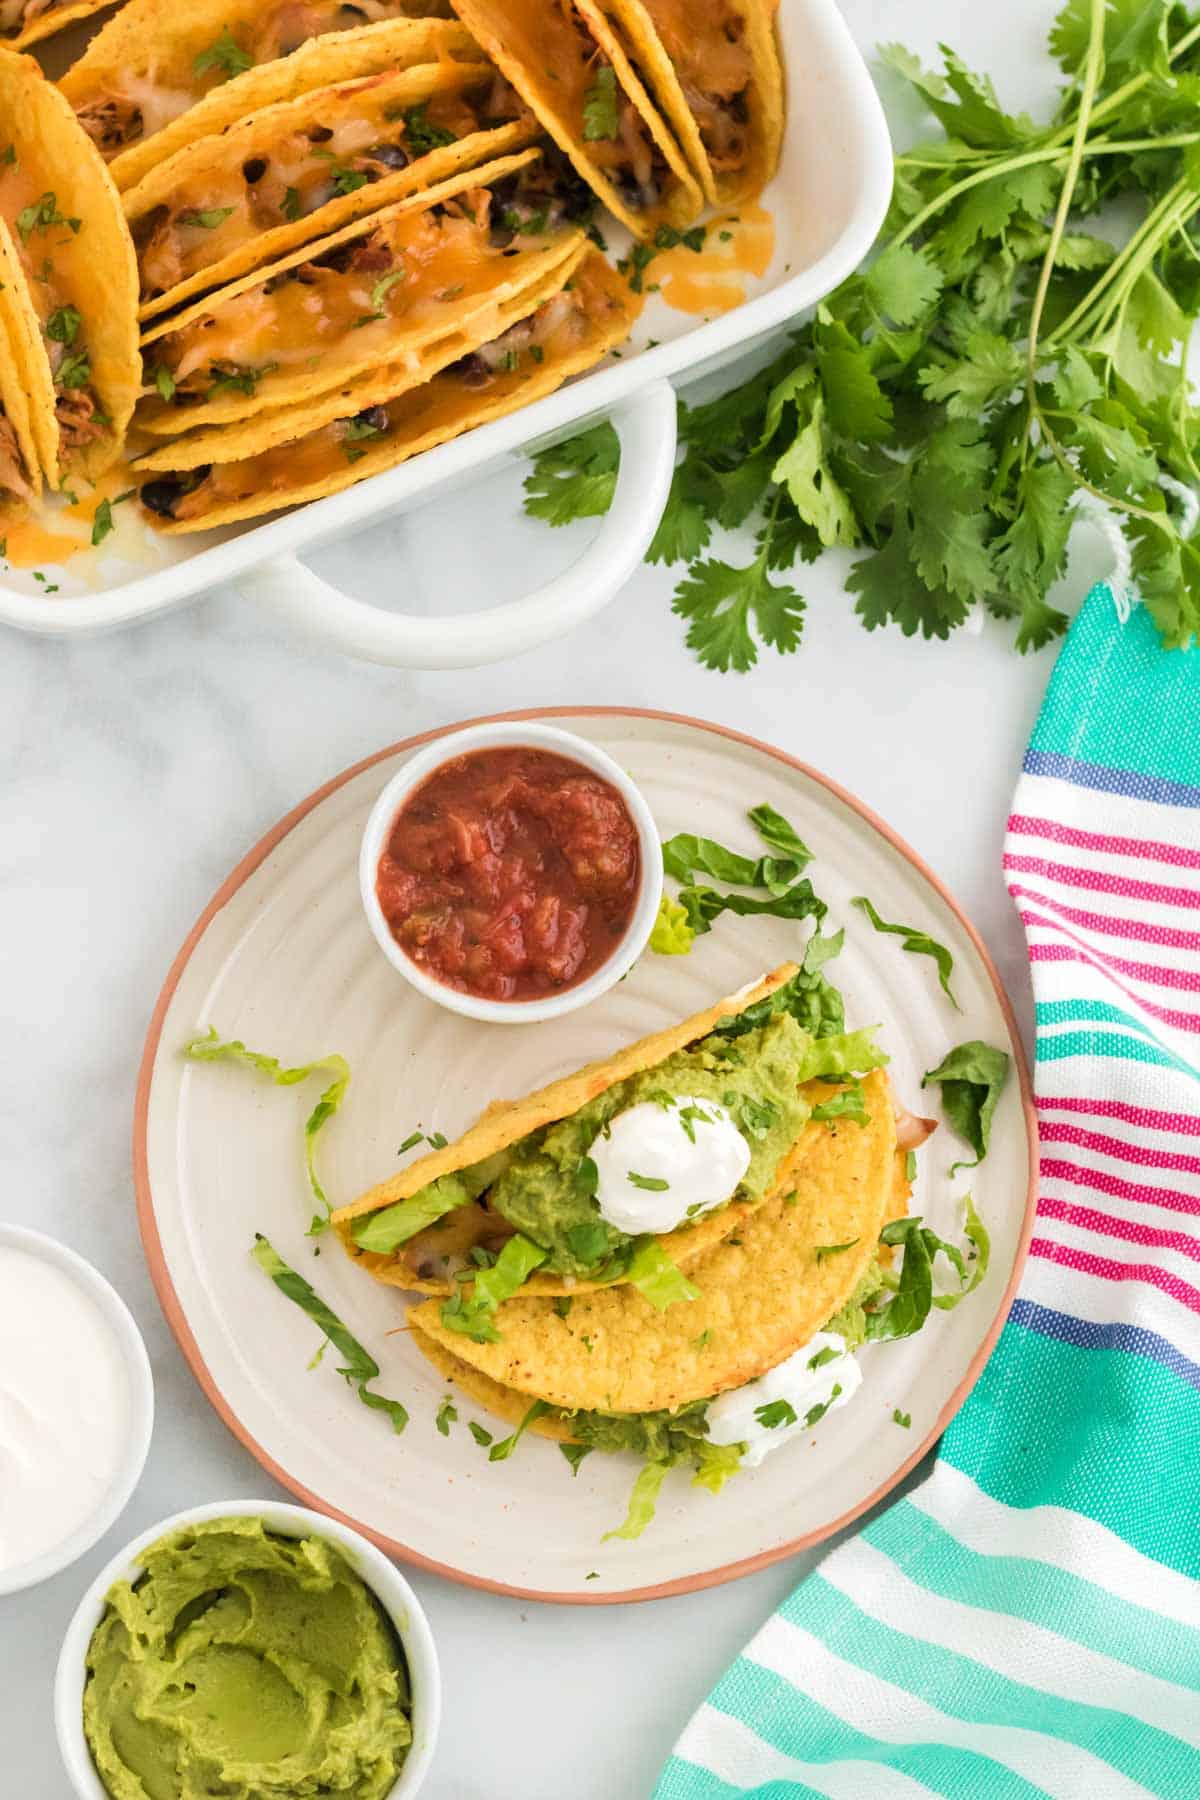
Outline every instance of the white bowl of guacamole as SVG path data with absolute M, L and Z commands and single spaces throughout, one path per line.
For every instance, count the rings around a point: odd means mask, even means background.
M 412 1590 L 388 1558 L 353 1529 L 308 1509 L 280 1503 L 238 1500 L 205 1505 L 163 1520 L 123 1549 L 89 1586 L 69 1626 L 58 1663 L 55 1688 L 55 1724 L 66 1769 L 78 1800 L 177 1800 L 182 1793 L 218 1791 L 238 1800 L 299 1800 L 317 1793 L 331 1800 L 413 1800 L 432 1761 L 440 1715 L 440 1676 L 430 1627 Z

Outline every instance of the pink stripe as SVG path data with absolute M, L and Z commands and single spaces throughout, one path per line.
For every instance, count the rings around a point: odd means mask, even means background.
M 1159 861 L 1182 868 L 1200 868 L 1200 851 L 1169 843 L 1096 833 L 1035 816 L 1013 814 L 1008 821 L 1009 834 L 1040 837 L 1073 848 L 1079 848 L 1139 859 Z
M 1114 969 L 1136 980 L 1164 988 L 1200 993 L 1200 972 L 1176 968 L 1165 968 L 1154 965 L 1111 956 L 1106 953 L 1102 962 L 1094 965 L 1107 971 Z M 1030 954 L 1043 961 L 1076 960 L 1076 953 L 1064 944 L 1039 944 L 1030 948 Z
M 1038 1094 L 1037 1101 L 1038 1111 L 1079 1113 L 1097 1117 L 1110 1118 L 1147 1129 L 1154 1129 L 1191 1136 L 1200 1136 L 1200 1116 L 1137 1106 L 1125 1101 L 1070 1095 L 1055 1095 Z
M 1069 1143 L 1140 1166 L 1200 1175 L 1200 1157 L 1137 1144 L 1063 1122 L 1046 1120 L 1039 1127 L 1040 1143 Z
M 1150 1204 L 1200 1217 L 1200 1198 L 1169 1188 L 1130 1182 L 1107 1172 L 1085 1168 L 1068 1161 L 1042 1157 L 1039 1171 L 1043 1181 L 1056 1179 L 1138 1204 Z
M 1135 1005 L 1152 1017 L 1174 1028 L 1189 1031 L 1200 1031 L 1200 1014 L 1163 1007 L 1123 984 L 1112 979 L 1111 972 L 1112 965 L 1107 958 L 1099 960 L 1082 950 L 1063 945 L 1029 944 L 1028 949 L 1030 961 L 1075 961 L 1097 969 L 1123 994 Z
M 1141 1281 L 1153 1286 L 1200 1315 L 1200 1291 L 1176 1275 L 1153 1264 L 1126 1264 L 1052 1241 L 1035 1237 L 1030 1243 L 1029 1254 L 1113 1282 Z
M 1051 908 L 1064 919 L 1107 936 L 1113 936 L 1154 943 L 1160 946 L 1194 951 L 1200 949 L 1200 934 L 1143 922 L 1126 917 L 1112 917 L 1068 907 L 1044 894 L 1016 883 L 1009 883 L 1009 892 L 1016 899 L 1027 899 L 1040 906 Z M 1022 912 L 1024 922 L 1054 927 L 1058 921 Z
M 1182 1232 L 1164 1230 L 1103 1213 L 1062 1200 L 1043 1198 L 1039 1202 L 1037 1215 L 1060 1220 L 1103 1235 L 1146 1246 L 1172 1249 L 1200 1262 L 1200 1240 Z
M 1043 875 L 1066 886 L 1148 902 L 1158 903 L 1182 909 L 1200 909 L 1200 889 L 1146 882 L 1127 877 L 1066 864 L 1040 857 L 1006 853 L 1003 859 L 1003 867 L 1016 873 Z

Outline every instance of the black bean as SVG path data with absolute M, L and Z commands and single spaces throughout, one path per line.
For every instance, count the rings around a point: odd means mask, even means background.
M 371 427 L 376 430 L 382 432 L 387 430 L 389 422 L 386 407 L 376 405 L 365 409 L 356 415 L 354 422 L 360 425 Z
M 266 159 L 259 157 L 253 157 L 242 164 L 242 173 L 245 180 L 249 185 L 255 185 L 262 177 L 266 171 L 268 165 Z
M 175 506 L 184 495 L 190 492 L 211 473 L 211 464 L 183 474 L 167 474 L 144 484 L 140 491 L 141 502 L 151 512 L 168 519 L 173 518 Z
M 411 159 L 406 151 L 401 145 L 393 143 L 381 143 L 374 146 L 365 153 L 367 158 L 378 162 L 391 169 L 400 170 L 408 166 Z

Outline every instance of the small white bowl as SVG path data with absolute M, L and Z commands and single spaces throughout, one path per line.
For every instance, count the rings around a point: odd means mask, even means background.
M 0 1224 L 0 1248 L 10 1248 L 43 1260 L 71 1280 L 93 1304 L 110 1331 L 126 1371 L 129 1403 L 125 1439 L 110 1483 L 92 1513 L 66 1538 L 34 1558 L 0 1571 L 0 1596 L 22 1591 L 56 1575 L 86 1553 L 115 1522 L 130 1499 L 141 1477 L 150 1445 L 154 1416 L 154 1389 L 149 1360 L 142 1337 L 127 1306 L 107 1280 L 75 1251 L 42 1233 L 10 1224 Z
M 335 1544 L 379 1600 L 395 1628 L 405 1652 L 411 1686 L 413 1738 L 400 1775 L 383 1800 L 412 1800 L 424 1782 L 434 1755 L 441 1715 L 441 1679 L 433 1637 L 427 1618 L 412 1589 L 390 1560 L 362 1535 L 333 1518 L 299 1506 L 265 1500 L 239 1499 L 205 1504 L 170 1516 L 140 1534 L 108 1563 L 89 1586 L 69 1624 L 57 1665 L 54 1692 L 55 1727 L 61 1754 L 77 1800 L 112 1800 L 95 1768 L 83 1728 L 83 1706 L 87 1652 L 94 1632 L 103 1615 L 108 1591 L 117 1580 L 134 1580 L 141 1569 L 140 1554 L 161 1538 L 177 1530 L 211 1519 L 241 1517 L 260 1518 L 269 1530 L 292 1537 L 317 1536 Z
M 435 740 L 410 758 L 382 790 L 367 820 L 360 851 L 359 874 L 362 903 L 374 938 L 392 966 L 425 997 L 461 1015 L 490 1023 L 544 1022 L 586 1005 L 608 990 L 628 972 L 645 947 L 657 917 L 663 886 L 661 847 L 655 820 L 637 786 L 613 759 L 585 739 L 542 723 L 495 721 L 474 726 Z M 395 819 L 407 797 L 444 763 L 476 751 L 501 747 L 528 747 L 550 751 L 574 760 L 609 783 L 620 794 L 635 825 L 640 846 L 641 884 L 627 930 L 609 957 L 591 976 L 559 993 L 532 1000 L 495 1001 L 458 990 L 431 978 L 409 957 L 392 936 L 376 894 L 378 866 Z

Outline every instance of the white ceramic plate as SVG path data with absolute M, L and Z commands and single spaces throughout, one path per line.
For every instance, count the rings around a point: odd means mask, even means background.
M 864 1352 L 864 1385 L 856 1402 L 713 1497 L 676 1472 L 664 1487 L 656 1521 L 638 1542 L 600 1540 L 622 1518 L 636 1462 L 594 1454 L 574 1478 L 554 1443 L 530 1437 L 509 1462 L 490 1464 L 465 1427 L 479 1412 L 463 1400 L 449 1438 L 433 1428 L 445 1385 L 405 1339 L 401 1296 L 365 1278 L 328 1238 L 314 1257 L 299 1132 L 317 1088 L 279 1090 L 239 1068 L 185 1063 L 179 1047 L 207 1025 L 294 1063 L 339 1050 L 355 1071 L 345 1106 L 320 1143 L 323 1180 L 338 1204 L 396 1169 L 398 1147 L 417 1125 L 454 1136 L 493 1098 L 521 1093 L 695 1010 L 798 951 L 804 926 L 727 917 L 685 957 L 645 956 L 625 981 L 588 1008 L 541 1026 L 474 1024 L 424 1000 L 382 958 L 362 914 L 355 867 L 360 833 L 377 792 L 424 737 L 385 751 L 330 783 L 279 824 L 230 876 L 184 945 L 155 1008 L 143 1062 L 135 1128 L 135 1168 L 144 1245 L 163 1305 L 196 1376 L 230 1428 L 300 1498 L 355 1525 L 392 1552 L 468 1582 L 545 1599 L 599 1601 L 684 1591 L 738 1575 L 822 1538 L 882 1495 L 941 1431 L 978 1374 L 1008 1306 L 1031 1224 L 1034 1130 L 1024 1062 L 1008 1005 L 981 943 L 935 878 L 883 824 L 824 779 L 775 750 L 711 726 L 663 715 L 604 710 L 546 715 L 604 747 L 639 781 L 664 835 L 686 828 L 753 851 L 745 807 L 766 800 L 791 818 L 817 857 L 810 874 L 848 940 L 834 968 L 852 1025 L 881 1021 L 899 1099 L 934 1112 L 918 1081 L 953 1044 L 977 1037 L 1008 1048 L 1015 1062 L 983 1170 L 949 1183 L 946 1171 L 964 1147 L 943 1128 L 922 1152 L 915 1207 L 947 1236 L 961 1223 L 951 1199 L 969 1184 L 993 1238 L 990 1274 L 970 1303 L 935 1317 L 916 1339 Z M 305 1275 L 381 1363 L 380 1390 L 403 1399 L 413 1416 L 403 1437 L 353 1399 L 330 1356 L 309 1371 L 319 1333 L 269 1284 L 248 1253 L 257 1230 Z M 896 937 L 876 936 L 849 899 L 866 892 L 886 918 L 925 928 L 952 948 L 960 1015 L 941 994 L 931 960 L 904 954 Z M 891 1422 L 894 1408 L 912 1414 L 910 1431 Z

